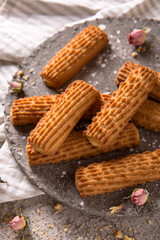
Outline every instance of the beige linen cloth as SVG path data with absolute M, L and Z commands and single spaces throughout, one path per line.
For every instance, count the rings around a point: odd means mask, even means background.
M 8 147 L 4 131 L 4 124 L 3 115 L 5 98 L 12 76 L 17 69 L 16 64 L 18 63 L 31 53 L 31 51 L 46 39 L 58 31 L 63 29 L 67 26 L 90 19 L 103 18 L 108 16 L 113 17 L 127 16 L 132 18 L 132 16 L 146 18 L 160 19 L 160 0 L 99 0 L 83 0 L 79 1 L 75 0 L 24 0 L 1 0 L 0 3 L 0 178 L 8 184 L 0 183 L 0 202 L 4 202 L 31 197 L 43 194 L 40 190 L 29 182 L 26 176 L 21 172 Z

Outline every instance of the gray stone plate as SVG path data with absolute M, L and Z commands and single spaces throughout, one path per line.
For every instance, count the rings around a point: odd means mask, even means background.
M 75 170 L 82 165 L 86 166 L 91 163 L 110 159 L 128 155 L 128 154 L 142 152 L 146 150 L 154 150 L 159 148 L 160 140 L 160 134 L 139 128 L 141 143 L 140 147 L 133 149 L 129 149 L 95 157 L 88 159 L 73 160 L 68 163 L 62 162 L 61 164 L 37 166 L 31 168 L 28 164 L 25 150 L 26 142 L 26 138 L 29 134 L 30 130 L 34 128 L 33 125 L 13 127 L 8 117 L 13 100 L 20 97 L 25 97 L 39 95 L 55 94 L 60 93 L 55 90 L 47 87 L 43 82 L 39 74 L 42 68 L 58 50 L 59 50 L 84 28 L 92 24 L 99 26 L 107 33 L 110 41 L 107 47 L 84 68 L 71 80 L 63 86 L 62 91 L 73 81 L 77 79 L 81 79 L 91 84 L 95 87 L 102 93 L 108 92 L 108 88 L 112 92 L 117 89 L 115 82 L 116 74 L 121 66 L 127 61 L 131 60 L 149 67 L 157 71 L 160 69 L 160 61 L 157 55 L 160 51 L 160 22 L 151 20 L 118 18 L 107 18 L 103 19 L 84 23 L 69 27 L 51 37 L 32 52 L 33 53 L 20 64 L 19 69 L 23 70 L 25 75 L 29 75 L 29 79 L 24 86 L 22 93 L 17 96 L 8 92 L 5 105 L 5 127 L 7 139 L 12 153 L 17 162 L 23 171 L 33 183 L 56 200 L 78 209 L 83 210 L 89 213 L 99 216 L 112 217 L 116 215 L 110 215 L 109 207 L 125 202 L 124 207 L 116 216 L 116 217 L 127 216 L 125 217 L 134 216 L 138 214 L 134 205 L 129 200 L 124 202 L 122 198 L 131 194 L 133 188 L 128 188 L 111 193 L 92 197 L 81 198 L 75 187 Z M 146 48 L 147 49 L 144 53 L 138 54 L 136 58 L 132 58 L 132 52 L 137 51 L 136 47 L 127 43 L 127 33 L 131 32 L 134 28 L 138 28 L 142 29 L 145 27 L 151 27 L 151 32 L 147 35 Z M 159 189 L 160 181 L 153 183 L 146 183 L 145 187 L 148 189 L 153 205 L 153 211 L 157 211 L 160 206 L 160 193 Z M 146 205 L 141 212 L 141 214 L 147 214 L 149 209 Z M 12 80 L 17 78 L 16 73 Z M 33 68 L 33 73 L 28 72 Z

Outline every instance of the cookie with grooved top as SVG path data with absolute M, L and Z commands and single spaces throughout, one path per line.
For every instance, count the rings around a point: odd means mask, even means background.
M 147 129 L 151 130 L 155 132 L 160 132 L 160 103 L 156 102 L 152 100 L 147 99 L 138 109 L 134 115 L 133 116 L 131 120 L 131 121 L 135 123 L 136 126 L 139 126 L 144 128 Z M 103 100 L 101 106 L 103 106 L 106 102 L 107 101 L 111 98 L 111 95 L 104 95 L 103 93 L 102 98 Z
M 116 78 L 116 83 L 118 87 L 120 83 L 125 81 L 130 73 L 136 69 L 138 67 L 142 65 L 138 64 L 137 64 L 130 61 L 126 62 L 119 70 Z M 154 72 L 157 76 L 157 78 L 155 82 L 154 80 L 154 84 L 152 89 L 149 94 L 149 98 L 150 97 L 153 99 L 160 101 L 160 73 L 155 71 Z
M 106 102 L 107 101 L 110 99 L 111 95 L 112 94 L 101 94 L 101 96 L 95 103 L 91 105 L 89 109 L 85 112 L 81 119 L 82 120 L 90 120 L 95 116 L 97 112 L 99 112 L 101 108 Z
M 38 96 L 21 98 L 14 100 L 10 112 L 10 118 L 13 125 L 19 125 L 34 124 L 38 122 L 43 116 L 46 112 L 50 110 L 51 106 L 55 103 L 56 99 L 57 98 L 61 96 L 59 95 L 45 95 L 43 96 Z M 160 132 L 160 104 L 157 102 L 150 100 L 146 100 L 139 108 L 136 113 L 132 118 L 132 120 L 136 125 L 137 126 L 143 127 L 147 129 L 152 130 L 156 132 Z M 82 117 L 81 120 L 91 120 L 106 102 L 110 99 L 111 95 L 109 94 L 102 94 L 100 99 L 99 99 L 93 104 L 92 104 Z
M 130 61 L 129 61 L 125 63 L 124 63 L 120 69 L 119 70 L 116 77 L 116 85 L 119 86 L 121 82 L 124 82 L 132 71 L 134 71 L 138 66 L 139 68 L 140 64 L 137 64 Z
M 156 181 L 160 179 L 160 149 L 159 149 L 152 152 L 148 151 L 144 152 L 140 154 L 133 154 L 123 158 L 106 161 L 100 162 L 102 163 L 97 163 L 91 164 L 86 167 L 81 167 L 76 171 L 75 178 L 75 182 L 77 189 L 82 197 L 90 196 L 112 192 L 123 188 L 136 186 L 138 184 L 144 184 L 147 182 L 152 182 Z
M 28 138 L 29 143 L 38 151 L 44 154 L 55 154 L 66 139 L 75 126 L 81 118 L 87 109 L 99 98 L 100 98 L 100 94 L 94 87 L 87 83 L 81 80 L 77 80 L 70 84 L 64 93 L 62 93 L 60 97 L 56 100 L 54 104 L 46 114 L 41 119 L 36 126 L 31 132 Z
M 56 54 L 47 64 L 42 70 L 40 74 L 45 84 L 56 89 L 59 88 L 65 83 L 69 80 L 77 73 L 93 58 L 106 46 L 109 41 L 107 35 L 103 30 L 96 26 L 92 25 L 88 27 L 87 27 L 81 32 L 68 43 L 59 51 Z
M 137 111 L 132 118 L 132 120 L 135 124 L 137 126 L 143 127 L 147 129 L 151 130 L 155 132 L 160 132 L 160 103 L 150 100 L 146 100 L 140 107 Z
M 55 102 L 56 98 L 58 96 L 57 94 L 55 98 L 55 95 L 46 95 L 42 96 L 34 96 L 16 99 L 12 104 L 12 106 L 10 112 L 10 118 L 13 125 L 24 125 L 33 123 L 34 124 L 38 122 L 43 116 L 51 107 Z
M 81 158 L 88 158 L 93 156 L 97 156 L 101 153 L 99 149 L 95 147 L 91 144 L 89 142 L 83 135 L 83 131 L 77 131 L 73 130 L 59 149 L 56 154 L 51 155 L 47 155 L 40 153 L 37 151 L 27 142 L 26 150 L 28 161 L 30 166 L 35 166 L 41 164 L 46 164 L 53 163 L 51 164 L 59 163 L 63 161 L 77 160 Z M 138 146 L 140 142 L 138 131 L 133 123 L 129 123 L 122 133 L 119 136 L 112 146 L 109 150 L 110 152 L 112 151 L 124 149 Z
M 98 147 L 103 150 L 107 150 L 112 145 L 119 134 L 125 127 L 139 108 L 147 98 L 148 94 L 151 90 L 153 86 L 153 82 L 157 80 L 157 77 L 152 70 L 142 66 L 140 66 L 132 72 L 124 82 L 120 84 L 120 86 L 118 90 L 114 92 L 112 96 L 106 103 L 93 119 L 91 124 L 87 128 L 87 129 L 84 133 L 87 138 L 94 146 Z
M 46 112 L 50 110 L 51 106 L 53 106 L 53 105 L 58 97 L 60 97 L 60 95 L 44 95 L 42 96 L 35 96 L 20 98 L 13 101 L 10 111 L 10 118 L 13 125 L 19 125 L 34 124 L 38 122 L 43 116 Z M 109 97 L 109 95 L 103 95 L 102 93 L 102 97 L 101 97 L 93 104 L 90 107 L 84 114 L 81 119 L 84 120 L 91 120 L 93 116 L 95 116 L 98 111 L 100 111 L 101 106 L 103 106 Z
M 155 72 L 157 76 L 158 80 L 156 81 L 155 82 L 152 90 L 149 94 L 149 98 L 150 96 L 151 98 L 156 100 L 160 102 L 160 73 L 159 72 Z

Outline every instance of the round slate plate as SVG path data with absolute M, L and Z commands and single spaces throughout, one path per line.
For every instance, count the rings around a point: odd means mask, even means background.
M 107 47 L 85 67 L 71 80 L 63 86 L 62 91 L 74 80 L 81 79 L 89 83 L 98 89 L 102 93 L 110 91 L 112 92 L 117 89 L 115 82 L 116 75 L 119 69 L 125 62 L 130 60 L 147 66 L 157 71 L 160 69 L 160 61 L 157 55 L 160 50 L 160 22 L 151 20 L 118 18 L 108 18 L 104 19 L 87 22 L 66 28 L 62 31 L 50 38 L 33 51 L 31 55 L 24 60 L 19 67 L 24 71 L 24 75 L 29 75 L 29 78 L 24 85 L 23 92 L 17 96 L 8 92 L 5 107 L 5 126 L 8 143 L 13 155 L 20 166 L 29 179 L 34 183 L 42 190 L 58 201 L 69 205 L 77 209 L 84 210 L 89 213 L 99 216 L 111 217 L 115 216 L 124 217 L 135 216 L 138 214 L 135 207 L 131 202 L 126 200 L 123 209 L 116 214 L 110 214 L 109 207 L 118 205 L 124 202 L 123 198 L 131 194 L 133 188 L 122 189 L 113 193 L 89 197 L 82 199 L 76 189 L 74 175 L 76 169 L 82 165 L 86 166 L 91 163 L 110 159 L 128 155 L 128 154 L 142 152 L 148 150 L 154 150 L 160 147 L 160 134 L 139 128 L 141 143 L 140 147 L 133 149 L 129 149 L 122 151 L 118 151 L 108 154 L 88 159 L 82 159 L 78 161 L 74 160 L 68 163 L 62 162 L 62 164 L 37 166 L 32 168 L 28 165 L 25 149 L 26 143 L 26 138 L 29 134 L 30 130 L 34 128 L 33 125 L 13 127 L 8 117 L 12 103 L 17 98 L 38 95 L 57 94 L 59 92 L 46 86 L 39 75 L 40 71 L 57 51 L 59 50 L 74 37 L 84 28 L 92 24 L 99 26 L 107 33 L 110 41 Z M 144 53 L 138 54 L 136 58 L 132 58 L 132 52 L 136 50 L 135 46 L 127 44 L 127 33 L 131 32 L 134 28 L 138 28 L 142 29 L 145 27 L 151 27 L 151 32 L 147 35 L 146 50 Z M 160 205 L 160 190 L 159 192 L 160 181 L 153 183 L 147 183 L 144 187 L 148 188 L 153 205 L 153 211 L 159 209 Z M 142 215 L 148 213 L 149 209 L 146 205 L 141 212 Z M 16 73 L 12 80 L 17 78 Z M 34 69 L 31 74 L 29 69 Z

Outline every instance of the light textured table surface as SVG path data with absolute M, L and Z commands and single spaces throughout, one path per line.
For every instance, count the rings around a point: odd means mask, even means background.
M 106 218 L 95 217 L 76 210 L 64 205 L 61 206 L 61 210 L 59 211 L 56 210 L 57 203 L 53 199 L 46 195 L 41 196 L 28 199 L 16 201 L 8 203 L 4 203 L 0 204 L 0 210 L 1 214 L 0 221 L 1 222 L 0 229 L 0 240 L 8 240 L 14 239 L 19 240 L 21 236 L 11 230 L 8 223 L 15 215 L 15 211 L 21 211 L 28 219 L 28 226 L 25 233 L 25 240 L 75 240 L 112 240 L 119 239 L 115 237 L 118 230 L 120 231 L 122 235 L 124 240 L 160 240 L 160 212 L 158 212 L 153 216 L 152 210 L 143 220 L 140 213 L 138 218 L 131 218 L 125 219 L 116 217 L 116 214 L 113 214 L 113 219 L 109 220 Z

